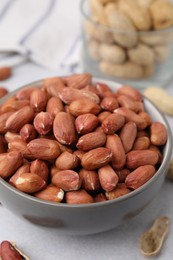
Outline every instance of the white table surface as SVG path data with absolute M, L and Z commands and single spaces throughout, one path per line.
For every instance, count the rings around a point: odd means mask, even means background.
M 37 226 L 28 222 L 27 221 L 16 216 L 2 205 L 0 207 L 0 241 L 5 240 L 9 240 L 16 241 L 17 245 L 29 256 L 31 260 L 74 260 L 78 259 L 83 260 L 132 260 L 146 259 L 146 257 L 142 256 L 139 250 L 139 238 L 144 231 L 150 227 L 156 217 L 164 215 L 168 216 L 173 223 L 173 182 L 166 180 L 160 192 L 148 207 L 139 215 L 123 225 L 111 231 L 90 236 L 70 236 L 60 235 L 57 229 Z M 9 90 L 13 90 L 32 81 L 51 76 L 59 75 L 63 73 L 62 71 L 58 71 L 58 73 L 44 69 L 30 63 L 26 63 L 14 69 L 13 76 L 9 79 L 0 83 L 0 85 L 6 86 Z M 172 243 L 173 239 L 173 225 L 171 225 L 170 230 L 161 252 L 157 258 L 149 258 L 152 259 L 158 259 L 171 260 L 173 255 L 173 247 Z M 166 88 L 170 94 L 173 94 L 173 85 Z M 173 130 L 173 118 L 167 117 L 171 127 Z

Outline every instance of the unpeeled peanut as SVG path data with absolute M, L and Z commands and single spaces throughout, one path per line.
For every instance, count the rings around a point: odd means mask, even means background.
M 152 101 L 160 110 L 169 115 L 173 115 L 173 97 L 168 93 L 160 87 L 152 86 L 147 88 L 144 91 L 144 95 Z
M 118 31 L 120 33 L 114 33 L 113 35 L 116 42 L 124 47 L 132 47 L 136 45 L 137 41 L 137 37 L 136 30 L 131 20 L 122 12 L 118 10 L 114 10 L 109 13 L 108 19 L 108 23 L 110 27 Z M 126 32 L 127 29 L 130 34 L 124 34 L 121 32 Z
M 150 11 L 153 22 L 154 28 L 157 30 L 159 30 L 167 28 L 172 26 L 173 24 L 173 6 L 171 2 L 166 1 L 156 0 L 150 7 Z
M 119 64 L 124 62 L 126 58 L 126 56 L 125 52 L 123 48 L 117 45 L 111 44 L 113 45 L 102 43 L 104 44 L 100 44 L 99 49 L 99 54 L 100 58 L 111 63 Z
M 120 9 L 121 10 L 131 19 L 137 30 L 144 31 L 146 31 L 150 29 L 151 27 L 151 19 L 150 14 L 148 8 L 142 7 L 135 1 L 133 0 L 122 0 L 118 2 L 118 5 Z
M 113 64 L 103 60 L 103 61 L 100 62 L 99 67 L 100 71 L 104 74 L 116 77 L 124 78 L 129 79 L 139 79 L 143 77 L 144 73 L 144 72 L 143 68 L 139 65 L 135 63 L 133 63 L 129 61 L 122 64 Z

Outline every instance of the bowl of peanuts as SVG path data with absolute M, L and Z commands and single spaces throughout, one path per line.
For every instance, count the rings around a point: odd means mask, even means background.
M 170 0 L 166 1 L 160 0 L 91 0 L 81 0 L 81 4 L 82 34 L 83 43 L 82 52 L 83 67 L 87 71 L 93 73 L 98 77 L 114 80 L 123 84 L 129 84 L 134 87 L 142 89 L 149 85 L 158 85 L 165 86 L 172 80 L 173 52 L 173 4 Z
M 65 234 L 90 234 L 109 230 L 121 224 L 140 213 L 154 198 L 162 186 L 171 157 L 172 147 L 172 137 L 169 126 L 163 114 L 138 90 L 130 86 L 122 85 L 106 80 L 94 77 L 88 73 L 59 77 L 47 78 L 15 90 L 1 99 L 0 118 L 0 191 L 1 203 L 15 214 L 34 224 L 56 227 L 59 232 Z

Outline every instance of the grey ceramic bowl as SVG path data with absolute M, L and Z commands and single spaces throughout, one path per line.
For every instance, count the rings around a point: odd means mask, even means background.
M 166 119 L 148 99 L 144 98 L 145 109 L 150 115 L 153 120 L 162 122 L 166 126 L 168 133 L 168 139 L 163 152 L 163 161 L 157 172 L 146 184 L 134 191 L 128 194 L 113 200 L 90 204 L 73 205 L 62 203 L 53 203 L 41 200 L 21 192 L 14 188 L 1 178 L 0 179 L 0 200 L 4 207 L 6 207 L 15 214 L 37 225 L 50 226 L 55 227 L 59 233 L 68 234 L 80 235 L 98 233 L 112 229 L 140 213 L 153 199 L 159 191 L 164 181 L 169 162 L 171 158 L 172 148 L 172 135 Z M 104 82 L 114 89 L 117 89 L 118 84 L 100 79 L 96 79 L 93 81 Z M 0 103 L 4 102 L 9 96 L 8 94 Z M 15 94 L 16 91 L 10 94 L 11 95 Z M 41 81 L 36 84 L 40 85 Z

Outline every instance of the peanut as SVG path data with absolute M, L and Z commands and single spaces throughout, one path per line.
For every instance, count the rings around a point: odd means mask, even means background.
M 158 87 L 151 86 L 151 87 L 146 88 L 144 91 L 144 95 L 152 101 L 160 110 L 169 115 L 173 115 L 173 97 L 170 95 L 164 90 Z
M 100 58 L 99 43 L 99 42 L 93 39 L 91 40 L 89 40 L 88 43 L 87 50 L 89 54 L 90 57 L 95 60 L 99 60 Z
M 0 154 L 0 177 L 4 178 L 8 178 L 9 177 L 21 166 L 23 162 L 23 158 L 21 153 L 16 151 L 12 151 L 8 153 L 4 153 Z
M 30 104 L 32 108 L 33 106 L 34 111 L 36 112 L 40 112 L 45 109 L 47 102 L 47 97 L 45 92 L 40 89 L 35 89 L 37 90 L 32 91 L 30 97 Z
M 89 100 L 94 102 L 98 104 L 100 101 L 99 97 L 94 93 L 91 91 L 87 90 L 83 88 L 84 89 L 79 89 L 72 87 L 67 87 L 69 88 L 64 88 L 60 93 L 59 95 L 61 100 L 66 104 L 70 105 L 73 101 L 85 98 L 89 99 Z
M 8 129 L 8 131 L 17 132 L 24 126 L 24 124 L 30 123 L 33 120 L 34 116 L 34 112 L 33 108 L 29 106 L 26 106 L 22 108 L 13 113 L 7 120 L 5 124 L 6 129 Z
M 48 181 L 49 173 L 49 169 L 46 163 L 45 162 L 45 161 L 39 159 L 35 159 L 37 160 L 32 161 L 30 165 L 30 172 L 36 174 L 41 177 L 41 178 L 45 180 L 46 184 Z
M 0 245 L 0 258 L 5 260 L 6 258 L 6 260 L 10 259 L 19 260 L 23 259 L 25 260 L 29 260 L 29 258 L 18 248 L 14 242 L 13 243 L 6 240 L 3 240 Z
M 107 191 L 105 194 L 107 199 L 110 200 L 115 199 L 122 196 L 127 194 L 130 193 L 130 189 L 128 189 L 124 183 L 119 183 L 114 190 L 110 191 Z
M 12 69 L 9 67 L 0 67 L 0 81 L 2 81 L 7 79 L 11 76 L 12 72 Z
M 126 160 L 126 164 L 129 169 L 135 169 L 139 167 L 139 166 L 148 165 L 153 165 L 153 166 L 157 164 L 158 162 L 159 156 L 157 152 L 152 150 L 147 149 L 145 150 L 134 150 L 127 153 Z
M 98 174 L 96 171 L 88 170 L 82 168 L 79 172 L 79 176 L 81 180 L 81 187 L 86 190 L 89 191 L 96 191 L 100 189 L 100 184 Z
M 23 141 L 28 142 L 36 138 L 37 134 L 37 133 L 33 125 L 31 124 L 25 124 L 20 130 L 20 135 Z
M 66 77 L 64 77 L 64 79 L 66 83 L 67 86 L 73 88 L 77 89 L 81 89 L 85 87 L 86 86 L 91 84 L 92 75 L 88 73 L 84 73 L 82 74 L 76 74 Z
M 108 111 L 112 112 L 117 108 L 119 107 L 118 100 L 116 98 L 109 96 L 108 97 L 104 97 L 100 104 L 101 108 Z
M 57 202 L 61 202 L 63 200 L 64 196 L 64 191 L 62 189 L 52 185 L 50 185 L 48 186 L 42 190 L 35 193 L 34 192 L 34 196 L 40 199 L 42 199 L 48 201 Z
M 102 147 L 100 147 L 91 150 L 85 153 L 82 157 L 81 164 L 85 169 L 89 170 L 93 170 L 101 167 L 105 165 L 111 161 L 112 157 L 112 153 L 111 149 Z
M 58 97 L 52 97 L 48 100 L 47 104 L 46 109 L 47 112 L 51 114 L 55 117 L 58 112 L 63 111 L 64 111 L 64 107 L 62 102 L 60 98 Z
M 78 190 L 80 188 L 81 184 L 80 178 L 78 173 L 72 170 L 61 170 L 63 171 L 59 171 L 53 176 L 52 181 L 53 184 L 58 187 L 65 191 Z
M 172 26 L 173 24 L 173 4 L 170 2 L 165 1 L 157 0 L 150 6 L 150 11 L 153 22 L 154 28 L 157 30 L 159 30 L 167 28 Z
M 73 153 L 67 151 L 63 151 L 65 152 L 62 152 L 56 160 L 55 163 L 56 167 L 61 170 L 69 170 L 73 169 L 77 167 L 79 163 L 79 159 L 78 159 L 77 155 L 76 155 Z
M 84 190 L 82 189 L 80 190 L 74 191 L 70 191 L 66 192 L 65 197 L 65 199 L 66 203 L 71 204 L 80 204 L 93 203 L 94 201 L 91 195 Z
M 51 114 L 47 112 L 39 112 L 35 117 L 33 122 L 34 126 L 38 133 L 42 135 L 42 134 L 45 135 L 47 134 L 52 130 L 53 126 L 53 118 L 52 114 Z
M 59 112 L 56 116 L 53 123 L 53 130 L 55 138 L 62 144 L 66 144 L 69 145 L 73 144 L 76 140 L 76 132 L 75 130 L 73 117 L 69 114 L 65 112 Z
M 25 99 L 21 100 L 14 100 L 16 99 L 12 100 L 9 102 L 4 103 L 1 108 L 1 111 L 6 112 L 12 111 L 16 111 L 25 106 L 29 105 L 29 100 L 26 99 L 25 101 Z
M 133 48 L 128 50 L 128 54 L 129 58 L 132 62 L 137 63 L 137 64 L 146 66 L 154 63 L 154 59 L 155 59 L 154 53 L 152 49 L 146 45 L 142 44 L 138 44 L 137 46 Z
M 140 136 L 142 137 L 137 137 L 133 145 L 133 148 L 131 149 L 136 150 L 144 150 L 149 148 L 150 144 L 150 140 L 149 138 L 145 136 Z
M 53 78 L 48 78 L 44 80 L 43 85 L 44 88 L 47 93 L 51 96 L 59 97 L 59 93 L 62 92 L 65 87 L 65 85 L 61 78 L 55 77 Z
M 114 189 L 117 185 L 118 181 L 118 176 L 111 166 L 110 165 L 106 165 L 98 169 L 98 174 L 100 182 L 101 187 L 106 191 L 110 191 Z
M 125 117 L 120 114 L 116 113 L 114 113 L 110 115 L 105 119 L 103 120 L 101 125 L 103 130 L 106 134 L 112 134 L 119 130 L 124 125 L 125 121 Z
M 150 29 L 151 27 L 151 19 L 149 11 L 147 8 L 139 6 L 137 2 L 133 0 L 120 0 L 118 4 L 120 10 L 122 10 L 132 21 L 136 28 L 137 29 L 141 31 L 146 31 Z
M 13 183 L 18 190 L 28 193 L 34 193 L 40 191 L 42 189 L 46 186 L 46 183 L 41 177 L 34 173 L 22 173 Z
M 103 61 L 100 62 L 99 66 L 99 70 L 105 74 L 116 77 L 128 79 L 139 79 L 142 77 L 143 77 L 144 72 L 142 67 L 139 65 L 135 63 L 133 63 L 129 61 L 122 64 L 113 64 L 103 60 Z
M 109 148 L 112 152 L 111 164 L 114 169 L 121 169 L 125 165 L 126 157 L 123 145 L 119 136 L 117 135 L 109 135 L 107 136 L 106 147 Z
M 124 13 L 119 10 L 112 10 L 109 14 L 108 18 L 108 22 L 109 26 L 116 30 L 120 32 L 119 34 L 117 33 L 113 34 L 115 41 L 119 44 L 124 47 L 132 47 L 136 45 L 137 41 L 137 37 L 136 30 L 132 22 Z M 124 34 L 120 33 L 123 32 L 126 31 L 130 32 L 130 34 Z
M 132 148 L 136 138 L 137 134 L 137 128 L 135 123 L 131 121 L 130 121 L 125 124 L 124 125 L 121 130 L 119 135 L 124 148 L 125 153 L 129 152 Z
M 92 132 L 87 134 L 79 138 L 77 143 L 76 146 L 79 150 L 86 151 L 93 150 L 91 149 L 97 148 L 103 146 L 104 146 L 104 145 L 106 141 L 106 134 L 99 132 L 101 133 L 96 132 Z
M 27 144 L 27 147 L 29 151 L 32 155 L 34 157 L 39 159 L 46 160 L 56 159 L 60 154 L 61 153 L 60 150 L 58 143 L 54 140 L 52 140 L 44 138 L 36 138 L 38 139 L 34 139 Z
M 137 101 L 141 101 L 142 99 L 141 93 L 136 89 L 132 87 L 127 85 L 122 85 L 124 86 L 119 87 L 117 90 L 118 97 L 120 95 L 125 95 L 132 98 L 133 99 Z
M 77 131 L 78 134 L 86 134 L 93 131 L 97 126 L 98 126 L 99 122 L 98 118 L 94 115 L 90 113 L 87 113 L 85 114 L 80 115 L 76 118 L 75 123 L 75 127 Z
M 146 128 L 147 124 L 146 120 L 139 115 L 137 114 L 133 111 L 125 107 L 121 107 L 117 109 L 113 112 L 118 113 L 125 117 L 126 121 L 127 122 L 131 121 L 134 122 L 139 130 L 142 130 Z
M 153 122 L 151 125 L 151 134 L 150 139 L 152 144 L 158 146 L 164 145 L 166 143 L 167 137 L 167 132 L 166 128 L 162 123 L 158 122 Z
M 23 165 L 19 167 L 15 173 L 13 174 L 9 180 L 9 183 L 15 186 L 15 183 L 18 177 L 22 174 L 28 172 L 30 172 L 30 163 L 24 163 Z
M 150 179 L 154 175 L 156 171 L 155 168 L 151 165 L 144 165 L 135 169 L 135 170 L 128 174 L 128 175 L 125 180 L 125 183 L 128 188 L 132 189 L 136 189 L 140 187 Z
M 86 98 L 81 99 L 75 100 L 69 105 L 69 110 L 72 115 L 76 117 L 82 114 L 90 113 L 96 115 L 100 112 L 101 109 L 100 106 L 93 101 Z
M 126 56 L 125 52 L 122 47 L 119 46 L 114 44 L 111 45 L 110 43 L 109 45 L 104 43 L 102 44 L 100 44 L 99 49 L 99 57 L 102 59 L 111 63 L 119 64 L 124 62 L 126 58 Z

